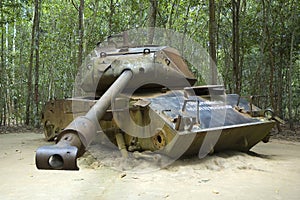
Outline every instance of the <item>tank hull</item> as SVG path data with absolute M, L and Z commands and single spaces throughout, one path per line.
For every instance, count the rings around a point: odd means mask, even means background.
M 233 150 L 246 152 L 259 142 L 268 138 L 270 130 L 272 129 L 276 122 L 272 120 L 267 120 L 262 116 L 253 117 L 245 111 L 250 109 L 250 103 L 234 94 L 222 96 L 218 95 L 214 100 L 210 98 L 201 96 L 192 96 L 186 97 L 186 90 L 180 90 L 173 92 L 136 95 L 130 98 L 129 117 L 124 113 L 114 117 L 113 108 L 109 108 L 99 122 L 102 131 L 112 144 L 117 145 L 116 134 L 121 132 L 124 136 L 124 141 L 127 151 L 144 151 L 148 150 L 176 158 L 183 156 L 193 155 L 204 156 L 211 153 L 229 150 Z M 84 114 L 95 104 L 96 100 L 78 99 L 68 99 L 51 101 L 46 104 L 46 108 L 51 108 L 51 112 L 45 113 L 43 119 L 44 124 L 48 124 L 45 128 L 45 135 L 48 140 L 51 134 L 52 139 L 57 136 L 56 132 L 47 133 L 49 126 L 54 127 L 58 127 L 62 130 L 77 117 Z M 235 104 L 238 99 L 243 110 L 236 108 Z M 188 102 L 188 98 L 199 102 L 198 104 L 193 101 Z M 256 113 L 261 113 L 259 108 L 255 108 Z M 134 125 L 140 127 L 139 129 L 134 129 Z M 218 116 L 217 120 L 211 116 Z M 128 126 L 131 122 L 133 126 Z M 121 97 L 118 101 L 122 101 Z M 145 132 L 143 136 L 141 132 Z

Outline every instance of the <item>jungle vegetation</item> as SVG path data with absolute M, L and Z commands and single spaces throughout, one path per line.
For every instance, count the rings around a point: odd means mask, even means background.
M 201 44 L 210 54 L 223 78 L 227 93 L 236 93 L 242 96 L 261 95 L 259 105 L 265 108 L 269 107 L 273 109 L 277 115 L 289 123 L 291 130 L 299 122 L 300 116 L 300 7 L 299 0 L 277 0 L 273 1 L 263 0 L 142 0 L 0 0 L 0 7 L 0 116 L 0 126 L 26 125 L 38 127 L 42 108 L 45 102 L 51 99 L 68 97 L 72 95 L 73 84 L 77 71 L 86 55 L 93 49 L 98 42 L 104 40 L 107 36 L 131 29 L 143 27 L 157 27 L 171 29 L 186 34 Z

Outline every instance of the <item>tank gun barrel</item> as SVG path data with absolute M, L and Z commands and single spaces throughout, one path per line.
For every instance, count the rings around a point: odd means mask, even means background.
M 37 149 L 36 154 L 36 165 L 38 169 L 50 169 L 73 170 L 78 170 L 77 161 L 76 159 L 81 156 L 85 152 L 86 148 L 92 141 L 98 129 L 99 125 L 99 121 L 104 115 L 111 104 L 111 100 L 124 89 L 130 80 L 132 78 L 133 74 L 131 70 L 124 70 L 121 74 L 116 80 L 97 102 L 87 113 L 85 116 L 78 117 L 71 122 L 58 136 L 57 140 L 57 144 L 50 146 L 43 146 Z

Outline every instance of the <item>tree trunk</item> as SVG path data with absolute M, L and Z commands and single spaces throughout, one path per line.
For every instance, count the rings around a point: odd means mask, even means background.
M 12 91 L 11 92 L 11 110 L 13 117 L 13 124 L 18 125 L 17 121 L 19 110 L 18 112 L 16 101 L 17 103 L 17 97 L 16 97 L 18 93 L 17 91 L 17 87 L 14 87 Z M 14 17 L 13 28 L 12 49 L 12 52 L 16 53 L 16 40 L 17 30 L 16 23 L 17 19 L 18 18 Z M 15 59 L 16 59 L 13 55 L 12 59 L 11 64 L 12 62 L 12 70 L 11 81 L 12 85 L 15 85 L 15 80 L 16 70 Z M 14 12 L 16 12 L 16 8 L 14 8 Z
M 156 23 L 157 7 L 157 0 L 150 0 L 150 4 L 149 13 L 148 22 L 149 30 L 148 43 L 151 44 L 153 43 L 154 34 L 154 30 Z
M 35 112 L 34 126 L 38 128 L 40 127 L 39 101 L 39 62 L 39 0 L 35 0 L 35 5 L 36 25 L 35 29 L 36 27 L 35 47 L 36 45 L 35 52 L 35 88 L 34 92 Z
M 168 20 L 167 22 L 169 23 L 166 23 L 166 28 L 172 29 L 173 21 L 173 19 L 174 9 L 177 4 L 177 1 L 179 0 L 173 0 L 172 5 L 170 9 L 169 16 L 168 15 Z
M 185 47 L 185 37 L 187 33 L 188 29 L 187 28 L 188 24 L 187 22 L 189 18 L 190 12 L 190 3 L 186 8 L 186 12 L 185 14 L 184 21 L 186 21 L 186 23 L 184 25 L 183 37 L 182 38 L 181 43 L 180 47 L 181 45 L 181 52 L 184 52 L 186 50 Z
M 109 28 L 108 33 L 110 35 L 114 34 L 113 33 L 113 17 L 115 13 L 115 11 L 114 0 L 110 0 L 110 13 L 108 21 L 108 27 L 109 25 L 108 30 Z
M 0 77 L 0 85 L 3 85 L 4 81 L 3 79 L 4 69 L 5 71 L 4 64 L 4 22 L 3 7 L 3 3 L 4 2 L 0 1 L 1 17 L 0 21 L 1 27 L 1 51 L 0 72 L 1 76 Z M 4 110 L 5 106 L 5 99 L 3 98 L 1 98 L 0 105 L 0 126 L 4 125 L 5 123 L 5 114 Z M 4 90 L 3 87 L 0 87 L 0 94 L 4 94 Z
M 277 71 L 277 87 L 276 91 L 277 97 L 277 111 L 276 109 L 277 115 L 281 118 L 283 118 L 283 111 L 282 107 L 283 97 L 282 99 L 284 89 L 283 85 L 283 81 L 284 77 L 283 76 L 284 62 L 284 36 L 285 32 L 284 25 L 284 21 L 283 17 L 280 17 L 281 23 L 280 34 L 279 53 L 279 68 Z M 282 12 L 283 11 L 279 12 L 282 13 Z
M 292 115 L 293 110 L 292 105 L 293 100 L 292 87 L 292 83 L 293 65 L 293 49 L 294 43 L 295 31 L 293 30 L 292 32 L 290 48 L 290 62 L 288 70 L 288 109 L 289 121 L 290 129 L 293 130 L 294 130 L 293 114 Z
M 272 25 L 270 27 L 269 15 L 270 17 L 270 2 L 267 2 L 267 5 L 265 5 L 264 17 L 265 19 L 264 18 L 265 29 L 264 27 L 267 44 L 266 45 L 267 56 L 267 60 L 265 60 L 266 64 L 269 68 L 269 80 L 268 78 L 269 84 L 269 97 L 271 105 L 272 110 L 273 109 L 275 108 L 274 95 L 274 84 L 273 86 L 274 78 L 274 70 L 275 72 L 274 65 L 274 58 L 272 48 L 273 47 L 272 34 L 270 33 L 272 29 L 270 28 Z M 275 113 L 276 115 L 278 114 L 276 113 Z
M 6 87 L 5 86 L 5 91 L 3 96 L 5 100 L 5 114 L 6 124 L 4 125 L 10 126 L 11 122 L 11 113 L 10 100 L 11 94 L 10 96 L 11 90 L 11 88 L 9 88 L 10 84 L 10 69 L 7 69 L 4 74 L 4 80 L 5 80 L 4 84 Z M 9 24 L 6 20 L 5 29 L 5 33 L 6 37 L 5 42 L 5 48 L 7 52 L 8 52 L 10 48 L 9 45 Z M 10 64 L 9 55 L 8 53 L 5 57 L 5 66 L 8 68 L 9 64 Z
M 233 70 L 233 79 L 235 82 L 235 93 L 240 94 L 241 90 L 241 83 L 242 85 L 241 78 L 240 60 L 239 39 L 239 24 L 240 4 L 240 0 L 232 0 L 232 36 L 233 34 L 232 41 L 232 50 Z
M 78 57 L 77 68 L 78 70 L 81 66 L 83 57 L 83 45 L 84 29 L 84 0 L 80 0 L 80 3 L 78 11 L 78 22 L 79 27 L 78 29 L 79 33 L 79 38 L 78 53 Z
M 26 125 L 30 125 L 31 123 L 32 97 L 33 92 L 32 83 L 32 78 L 33 62 L 35 45 L 36 29 L 37 24 L 38 20 L 38 7 L 36 7 L 37 4 L 38 6 L 38 0 L 35 0 L 35 11 L 34 16 L 32 28 L 31 47 L 30 54 L 27 78 L 27 95 L 26 106 L 25 123 Z
M 290 57 L 288 71 L 288 82 L 287 80 L 288 86 L 288 112 L 290 129 L 295 131 L 294 127 L 293 110 L 293 106 L 292 107 L 293 101 L 293 88 L 292 84 L 293 80 L 293 59 L 295 36 L 295 32 L 297 29 L 296 27 L 292 27 L 293 29 L 291 34 L 290 53 Z M 297 6 L 294 5 L 294 1 L 291 2 L 291 8 L 290 8 L 292 15 L 291 13 L 291 17 L 290 21 L 294 24 L 295 24 L 297 18 L 296 16 L 296 12 Z M 298 107 L 296 107 L 294 109 L 298 110 Z
M 211 59 L 210 60 L 211 79 L 211 83 L 209 84 L 217 84 L 217 70 L 216 66 L 217 62 L 216 57 L 216 37 L 217 35 L 216 30 L 215 11 L 215 1 L 213 0 L 209 0 L 209 50 Z

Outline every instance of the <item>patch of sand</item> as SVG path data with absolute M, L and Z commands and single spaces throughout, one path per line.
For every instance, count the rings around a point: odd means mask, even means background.
M 150 170 L 146 173 L 139 173 L 125 172 L 112 169 L 103 159 L 110 159 L 98 153 L 96 148 L 91 148 L 89 153 L 79 160 L 80 171 L 55 171 L 37 170 L 35 166 L 35 151 L 38 147 L 49 143 L 43 140 L 43 134 L 28 133 L 12 134 L 0 134 L 0 199 L 99 199 L 103 200 L 122 199 L 141 199 L 145 200 L 160 199 L 249 199 L 296 199 L 300 199 L 300 143 L 280 140 L 271 140 L 268 144 L 260 143 L 254 147 L 251 154 L 236 152 L 224 152 L 212 155 L 200 160 L 196 157 L 178 160 L 161 170 Z M 114 166 L 118 163 L 122 164 L 122 160 L 111 159 Z M 148 168 L 141 162 L 140 167 Z

